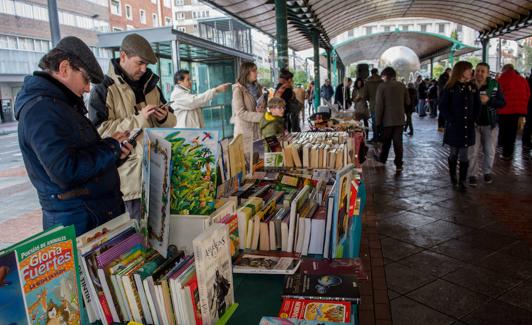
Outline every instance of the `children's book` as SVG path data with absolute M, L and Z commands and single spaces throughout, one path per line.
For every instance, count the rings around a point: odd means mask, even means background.
M 296 299 L 284 299 L 280 310 L 279 317 L 284 318 L 292 318 L 312 321 L 340 323 L 349 323 L 351 315 L 351 303 L 342 301 L 326 301 L 318 300 Z

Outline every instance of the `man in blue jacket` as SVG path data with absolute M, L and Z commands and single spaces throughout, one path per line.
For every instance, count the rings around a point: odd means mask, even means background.
M 15 103 L 15 116 L 19 120 L 18 129 L 19 143 L 29 178 L 37 190 L 43 213 L 43 224 L 44 230 L 56 225 L 74 225 L 77 236 L 123 213 L 124 209 L 117 166 L 128 155 L 132 148 L 127 142 L 128 132 L 118 132 L 109 138 L 102 139 L 88 118 L 82 95 L 89 91 L 90 83 L 100 83 L 104 76 L 91 50 L 77 37 L 65 37 L 39 61 L 39 66 L 43 71 L 37 71 L 31 76 L 27 76 Z

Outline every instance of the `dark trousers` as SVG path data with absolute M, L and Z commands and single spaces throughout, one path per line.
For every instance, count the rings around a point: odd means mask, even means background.
M 404 128 L 405 133 L 408 129 L 410 129 L 410 134 L 413 134 L 413 128 L 412 117 L 412 113 L 405 113 L 406 118 L 406 122 Z
M 440 110 L 438 118 L 438 128 L 445 128 L 445 119 L 443 115 Z
M 386 163 L 392 142 L 393 141 L 394 152 L 395 154 L 394 164 L 398 167 L 402 167 L 403 163 L 403 144 L 402 140 L 403 126 L 392 126 L 390 127 L 384 127 L 382 133 L 381 139 L 382 143 L 382 149 L 380 154 L 379 161 L 383 163 Z
M 288 132 L 301 132 L 299 117 L 299 113 L 297 112 L 287 112 L 285 115 L 285 127 Z
M 522 141 L 524 145 L 526 145 L 530 146 L 531 142 L 532 128 L 532 109 L 528 108 L 528 113 L 526 117 L 526 121 L 523 132 L 522 137 Z
M 519 115 L 515 114 L 510 115 L 498 115 L 499 127 L 499 139 L 503 149 L 503 156 L 507 157 L 511 157 L 513 155 L 516 138 L 517 134 L 518 124 Z

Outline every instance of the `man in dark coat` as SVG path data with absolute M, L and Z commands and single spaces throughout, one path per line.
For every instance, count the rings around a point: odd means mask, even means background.
M 410 97 L 404 84 L 395 80 L 396 76 L 395 69 L 388 67 L 383 70 L 381 74 L 384 80 L 377 89 L 375 109 L 376 117 L 376 124 L 377 128 L 382 128 L 382 150 L 377 160 L 381 163 L 386 163 L 391 145 L 393 140 L 395 158 L 394 162 L 398 173 L 402 171 L 403 163 L 403 151 L 402 134 L 405 121 L 405 109 L 410 103 Z
M 343 83 L 342 83 L 338 85 L 335 91 L 335 104 L 337 104 L 339 109 L 344 109 L 346 110 L 350 108 L 351 104 L 351 88 L 352 80 L 353 79 L 345 77 Z
M 111 138 L 102 139 L 88 118 L 82 95 L 90 90 L 90 82 L 99 84 L 103 79 L 103 73 L 92 52 L 79 38 L 67 37 L 41 59 L 39 66 L 43 71 L 37 71 L 31 76 L 26 77 L 15 106 L 16 117 L 19 121 L 18 128 L 19 143 L 28 175 L 38 194 L 43 213 L 43 228 L 47 229 L 58 224 L 75 226 L 76 234 L 79 235 L 125 212 L 120 189 L 120 181 L 117 170 L 118 163 L 127 156 L 132 148 L 128 141 L 128 132 L 115 133 Z
M 426 116 L 426 109 L 425 107 L 427 99 L 428 93 L 427 95 L 429 80 L 430 79 L 426 78 L 419 84 L 418 89 L 418 103 L 417 112 L 420 118 Z
M 441 74 L 438 80 L 438 98 L 440 97 L 447 82 L 448 82 L 451 72 L 451 68 L 447 68 L 444 73 Z M 440 113 L 438 117 L 438 130 L 439 132 L 443 132 L 445 127 L 445 120 L 443 114 Z

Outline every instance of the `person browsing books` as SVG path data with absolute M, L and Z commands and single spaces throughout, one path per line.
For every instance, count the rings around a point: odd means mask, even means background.
M 89 119 L 84 116 L 87 112 L 82 95 L 89 91 L 90 83 L 99 84 L 105 77 L 93 53 L 85 43 L 76 37 L 66 37 L 59 42 L 56 47 L 42 57 L 38 66 L 43 70 L 26 77 L 22 88 L 17 97 L 15 108 L 15 114 L 18 121 L 18 139 L 25 166 L 29 177 L 38 194 L 43 214 L 43 226 L 45 230 L 56 225 L 74 225 L 78 236 L 102 224 L 123 213 L 125 209 L 120 190 L 120 180 L 117 168 L 128 156 L 133 147 L 127 142 L 128 132 L 123 131 L 115 132 L 109 137 L 102 139 Z
M 95 86 L 91 91 L 89 103 L 89 117 L 102 136 L 106 136 L 118 131 L 130 130 L 136 128 L 172 127 L 176 125 L 176 117 L 170 111 L 158 85 L 160 78 L 149 69 L 148 64 L 157 64 L 157 58 L 149 42 L 138 34 L 130 34 L 125 37 L 121 44 L 119 57 L 111 60 L 108 72 L 101 84 Z M 124 196 L 126 209 L 132 218 L 140 219 L 141 193 L 141 175 L 143 151 L 142 138 L 139 137 L 133 153 L 119 169 L 121 184 L 121 190 Z
M 274 97 L 269 100 L 267 106 L 268 111 L 264 113 L 263 117 L 260 122 L 260 127 L 261 135 L 263 139 L 269 137 L 274 136 L 278 137 L 284 135 L 285 131 L 285 125 L 284 116 L 286 104 L 282 98 Z
M 174 88 L 171 95 L 172 107 L 177 120 L 176 128 L 204 128 L 205 125 L 201 108 L 209 103 L 213 99 L 216 94 L 225 92 L 231 84 L 229 83 L 225 83 L 206 91 L 201 94 L 191 94 L 192 84 L 189 70 L 179 70 L 174 76 L 175 87 Z

